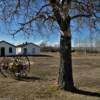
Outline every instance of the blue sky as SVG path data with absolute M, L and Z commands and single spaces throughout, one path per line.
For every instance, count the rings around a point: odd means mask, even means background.
M 32 42 L 38 44 L 40 44 L 42 42 L 47 42 L 49 46 L 50 45 L 58 45 L 60 40 L 60 34 L 59 29 L 57 32 L 57 30 L 53 32 L 51 31 L 50 30 L 49 35 L 43 36 L 39 35 L 41 34 L 35 33 L 35 34 L 28 37 L 23 34 L 19 33 L 14 37 L 11 35 L 10 34 L 6 25 L 2 22 L 0 24 L 0 41 L 3 40 L 4 40 L 11 43 L 16 45 L 19 44 L 26 42 Z M 79 41 L 82 43 L 88 43 L 91 41 L 89 40 L 90 34 L 90 30 L 89 32 L 88 28 L 84 27 L 78 32 L 79 31 L 75 31 L 76 23 L 75 25 L 74 20 L 71 24 L 72 41 L 72 46 L 76 46 Z M 47 34 L 47 31 L 44 31 L 44 34 Z M 93 35 L 93 36 L 95 40 L 95 32 Z M 13 27 L 12 25 L 11 27 Z
M 18 33 L 14 38 L 12 35 L 11 36 L 5 24 L 1 22 L 0 27 L 0 41 L 4 40 L 14 44 L 17 45 L 15 44 L 19 44 L 27 41 L 28 42 L 32 42 L 38 44 L 39 44 L 44 41 L 45 43 L 46 41 L 49 45 L 52 44 L 52 45 L 59 44 L 60 37 L 60 33 L 59 32 L 55 33 L 50 32 L 52 33 L 48 33 L 51 35 L 45 36 L 40 36 L 37 32 L 37 35 L 32 35 L 28 37 L 29 36 L 26 36 L 23 34 Z
M 52 33 L 49 33 L 49 35 L 45 37 L 46 36 L 40 36 L 37 32 L 37 35 L 31 35 L 30 37 L 24 36 L 25 35 L 18 33 L 14 38 L 11 34 L 10 36 L 9 30 L 8 32 L 6 25 L 5 27 L 5 24 L 1 23 L 0 26 L 0 41 L 3 40 L 4 40 L 16 45 L 27 41 L 28 42 L 32 42 L 38 44 L 39 44 L 44 41 L 45 42 L 47 42 L 49 46 L 50 45 L 52 44 L 53 45 L 59 44 L 60 39 L 60 35 L 59 31 L 57 31 L 54 33 L 50 32 Z M 79 40 L 80 37 L 80 41 L 82 42 L 86 41 L 85 42 L 87 41 L 88 42 L 89 35 L 89 31 L 87 29 L 83 29 L 79 32 L 75 31 L 72 29 L 72 46 L 75 46 Z
M 59 30 L 57 31 L 51 32 L 53 31 L 49 32 L 49 35 L 47 36 L 40 36 L 37 32 L 35 35 L 31 35 L 30 37 L 25 36 L 22 34 L 21 33 L 16 35 L 14 38 L 10 35 L 8 29 L 5 24 L 1 21 L 0 22 L 0 41 L 3 40 L 4 40 L 16 45 L 17 44 L 19 44 L 25 42 L 32 42 L 38 44 L 39 44 L 44 41 L 45 43 L 46 41 L 49 45 L 52 44 L 52 45 L 59 44 L 60 39 L 60 35 Z M 85 42 L 89 43 L 87 42 L 89 42 L 89 38 L 90 34 L 89 30 L 85 28 L 88 28 L 88 26 L 86 26 L 83 28 L 82 28 L 80 32 L 74 30 L 75 27 L 76 29 L 77 23 L 76 25 L 75 21 L 72 21 L 71 25 L 72 41 L 72 46 L 75 46 L 76 45 L 78 41 Z M 18 20 L 20 21 L 24 20 L 22 19 L 23 17 L 22 15 L 21 18 L 17 18 L 19 19 L 15 21 L 18 22 Z M 16 22 L 14 27 L 13 23 L 11 27 L 13 28 L 16 28 L 17 24 L 16 26 Z M 44 31 L 44 34 L 48 33 L 47 32 L 47 31 L 48 30 Z M 39 8 L 41 6 L 38 6 L 37 5 L 35 6 Z M 39 3 L 39 5 L 41 4 L 40 3 L 38 0 L 37 3 Z M 93 35 L 94 37 L 94 34 Z
M 31 35 L 30 37 L 25 36 L 22 34 L 21 33 L 16 35 L 14 38 L 9 34 L 8 27 L 6 27 L 6 26 L 1 20 L 0 22 L 0 41 L 3 40 L 4 40 L 16 45 L 17 44 L 19 44 L 25 42 L 32 42 L 38 44 L 39 44 L 44 41 L 45 43 L 46 41 L 49 45 L 52 44 L 52 45 L 59 44 L 60 39 L 60 35 L 59 30 L 57 31 L 51 32 L 53 31 L 49 32 L 49 35 L 45 36 L 40 36 L 37 32 L 35 35 Z M 72 21 L 71 25 L 72 41 L 72 46 L 75 46 L 76 45 L 78 41 L 83 42 L 81 43 L 85 42 L 89 43 L 90 32 L 89 31 L 87 28 L 89 27 L 85 25 L 86 26 L 82 28 L 80 32 L 74 30 L 75 27 L 76 29 L 77 23 L 76 25 L 75 21 Z M 15 26 L 14 27 L 13 23 L 11 27 L 13 28 L 17 28 L 15 27 L 17 26 L 15 22 Z M 24 20 L 22 19 L 24 17 L 22 17 L 18 19 L 20 20 L 19 21 Z M 48 30 L 44 31 L 44 34 L 48 33 L 47 32 L 47 31 Z M 93 37 L 95 38 L 95 36 L 93 33 Z M 40 6 L 40 2 L 37 1 L 39 4 Z M 17 23 L 18 21 L 17 19 L 16 21 Z M 40 7 L 39 5 L 38 7 Z
M 52 45 L 59 44 L 60 39 L 60 35 L 59 31 L 51 32 L 50 31 L 48 36 L 40 36 L 39 34 L 33 35 L 32 35 L 29 37 L 25 37 L 25 36 L 21 34 L 17 34 L 14 38 L 10 35 L 7 28 L 3 22 L 1 20 L 0 22 L 0 41 L 3 40 L 5 40 L 11 43 L 15 44 L 19 44 L 27 41 L 28 42 L 32 42 L 38 44 L 39 44 L 44 41 L 45 43 L 46 41 L 49 45 L 52 44 Z M 15 25 L 16 26 L 13 25 L 10 27 L 14 28 L 17 26 Z M 72 40 L 72 44 L 75 44 L 73 42 Z M 47 31 L 44 31 L 45 34 Z M 39 5 L 38 7 L 40 7 Z M 22 18 L 21 20 L 23 20 Z M 20 19 L 19 20 L 20 22 Z

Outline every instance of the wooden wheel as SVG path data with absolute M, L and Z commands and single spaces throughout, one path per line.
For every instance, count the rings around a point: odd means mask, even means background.
M 4 57 L 0 58 L 0 71 L 3 76 L 8 77 L 9 75 L 9 68 L 11 61 L 12 60 L 8 57 Z
M 13 74 L 17 77 L 18 77 L 18 78 L 27 76 L 27 75 L 30 70 L 30 62 L 28 57 L 26 56 L 19 56 L 15 57 L 13 62 L 12 69 Z
M 4 57 L 0 58 L 0 71 L 3 76 L 8 77 L 10 74 L 10 76 L 14 76 L 16 79 L 16 77 L 19 78 L 27 76 L 27 75 L 30 70 L 30 61 L 28 57 L 26 56 L 17 56 L 13 58 L 11 57 Z

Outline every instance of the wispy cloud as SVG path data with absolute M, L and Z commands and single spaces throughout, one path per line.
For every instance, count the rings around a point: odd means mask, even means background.
M 35 44 L 40 45 L 43 41 L 44 40 L 40 40 L 36 42 L 35 43 Z

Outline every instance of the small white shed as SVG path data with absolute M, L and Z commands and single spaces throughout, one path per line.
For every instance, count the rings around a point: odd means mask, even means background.
M 28 42 L 21 44 L 16 46 L 16 55 L 31 55 L 40 54 L 40 47 L 37 45 L 33 43 L 26 43 Z
M 0 56 L 12 56 L 16 55 L 16 46 L 13 45 L 5 41 L 0 41 Z

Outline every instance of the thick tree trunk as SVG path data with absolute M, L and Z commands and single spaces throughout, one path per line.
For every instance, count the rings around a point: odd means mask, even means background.
M 64 0 L 62 1 L 62 5 L 61 6 L 63 7 L 59 7 L 60 3 L 56 1 L 59 1 L 57 0 L 49 0 L 53 9 L 54 14 L 57 22 L 60 28 L 62 35 L 61 33 L 60 47 L 61 51 L 60 49 L 60 64 L 59 73 L 58 84 L 60 87 L 61 88 L 65 90 L 72 91 L 73 91 L 74 88 L 75 90 L 74 85 L 72 71 L 72 65 L 71 50 L 71 39 L 70 26 L 70 22 L 71 20 L 69 15 L 68 14 L 71 3 L 71 0 Z
M 60 40 L 60 65 L 59 72 L 58 85 L 65 90 L 69 90 L 70 91 L 74 89 L 74 85 L 72 71 L 72 63 L 71 48 L 71 39 L 70 24 L 70 18 L 68 17 L 67 21 L 65 20 L 66 21 L 62 21 L 61 27 L 62 31 L 62 34 Z
M 60 65 L 59 72 L 58 85 L 65 90 L 70 90 L 70 91 L 74 89 L 74 85 L 72 73 L 72 66 L 71 51 L 71 37 L 70 36 L 66 37 L 65 36 L 61 36 L 60 45 L 60 50 L 61 48 L 60 53 Z
M 61 33 L 60 47 L 61 51 L 60 49 L 60 65 L 59 72 L 58 85 L 65 90 L 70 90 L 71 92 L 74 88 L 74 85 L 72 73 L 72 65 L 71 50 L 71 40 L 70 25 L 70 20 L 71 20 L 69 15 L 68 15 L 70 4 L 71 6 L 71 0 L 63 0 L 62 3 L 62 7 L 59 7 L 60 3 L 56 1 L 59 1 L 57 0 L 49 0 L 53 9 L 54 14 L 57 22 L 60 28 L 62 35 Z

